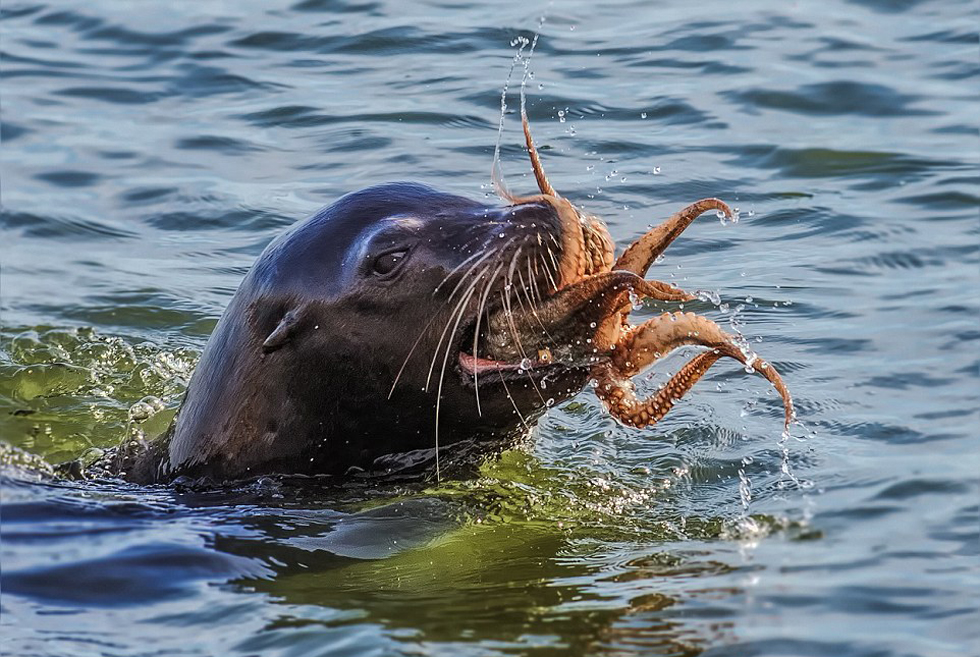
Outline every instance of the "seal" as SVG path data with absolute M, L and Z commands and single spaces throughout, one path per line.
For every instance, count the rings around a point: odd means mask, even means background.
M 181 476 L 227 480 L 269 473 L 332 474 L 376 468 L 378 459 L 415 450 L 437 450 L 464 440 L 489 446 L 507 441 L 525 432 L 548 406 L 579 392 L 587 381 L 591 361 L 583 348 L 553 359 L 545 352 L 519 353 L 509 362 L 486 358 L 497 326 L 554 296 L 561 284 L 611 257 L 612 245 L 602 223 L 582 223 L 577 215 L 563 215 L 553 203 L 532 199 L 498 208 L 413 183 L 389 183 L 350 194 L 287 230 L 263 251 L 239 287 L 207 343 L 182 404 L 167 434 L 144 450 L 122 450 L 114 455 L 116 474 L 138 483 L 165 482 Z M 557 334 L 594 322 L 611 309 L 585 297 L 541 310 Z

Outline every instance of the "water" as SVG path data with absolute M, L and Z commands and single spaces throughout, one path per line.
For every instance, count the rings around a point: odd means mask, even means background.
M 273 480 L 213 491 L 54 481 L 7 468 L 3 480 L 3 653 L 11 655 L 501 655 L 512 654 L 962 655 L 978 653 L 978 236 L 977 13 L 975 3 L 868 0 L 782 3 L 575 2 L 551 6 L 531 66 L 529 111 L 551 180 L 565 195 L 606 219 L 621 246 L 689 201 L 712 194 L 741 208 L 737 226 L 704 216 L 669 250 L 653 275 L 707 294 L 686 307 L 742 330 L 749 344 L 783 371 L 805 424 L 781 440 L 780 403 L 761 379 L 726 363 L 651 432 L 620 428 L 602 412 L 591 390 L 550 410 L 530 442 L 485 465 L 478 479 L 429 486 L 334 487 Z M 56 3 L 6 2 L 3 9 L 3 248 L 0 428 L 4 440 L 54 461 L 166 428 L 206 337 L 252 260 L 276 233 L 347 191 L 392 179 L 413 179 L 476 198 L 487 193 L 502 88 L 518 36 L 531 38 L 546 4 L 261 1 L 125 4 L 65 0 Z M 513 190 L 533 189 L 513 114 L 503 140 L 503 169 Z M 665 374 L 639 379 L 652 390 Z

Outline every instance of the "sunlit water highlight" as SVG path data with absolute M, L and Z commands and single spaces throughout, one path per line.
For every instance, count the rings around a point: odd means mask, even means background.
M 739 209 L 737 224 L 703 216 L 667 253 L 651 275 L 703 293 L 687 307 L 735 330 L 785 374 L 803 423 L 782 438 L 779 396 L 735 365 L 720 366 L 652 432 L 616 426 L 589 391 L 551 410 L 527 443 L 487 464 L 476 479 L 432 485 L 340 486 L 269 478 L 226 489 L 143 488 L 110 482 L 68 483 L 43 476 L 40 462 L 6 466 L 2 480 L 2 637 L 9 655 L 719 654 L 760 655 L 961 655 L 977 653 L 978 529 L 978 241 L 977 10 L 971 2 L 601 3 L 573 1 L 550 6 L 527 80 L 528 109 L 550 178 L 561 192 L 607 220 L 620 245 L 693 199 L 716 195 Z M 119 3 L 67 1 L 4 3 L 2 17 L 2 335 L 0 339 L 0 429 L 4 441 L 55 462 L 166 428 L 212 326 L 257 253 L 285 227 L 349 191 L 386 180 L 413 179 L 474 198 L 488 195 L 501 91 L 518 38 L 531 40 L 545 5 L 480 3 L 270 2 Z M 515 192 L 532 188 L 512 98 L 501 146 L 502 168 Z M 638 383 L 652 390 L 681 362 L 679 354 Z M 663 310 L 646 304 L 633 313 L 638 322 Z

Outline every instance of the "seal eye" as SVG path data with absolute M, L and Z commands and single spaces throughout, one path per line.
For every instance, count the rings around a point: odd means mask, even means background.
M 395 271 L 405 259 L 408 251 L 402 250 L 385 253 L 379 256 L 374 260 L 373 267 L 375 273 L 380 276 L 385 276 L 389 275 Z

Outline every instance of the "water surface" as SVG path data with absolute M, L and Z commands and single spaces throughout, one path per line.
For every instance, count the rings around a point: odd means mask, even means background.
M 62 2 L 6 2 L 2 13 L 2 334 L 0 344 L 0 430 L 3 440 L 54 462 L 166 428 L 214 323 L 256 255 L 281 230 L 349 191 L 388 180 L 411 179 L 478 199 L 487 194 L 500 100 L 517 36 L 529 37 L 547 12 L 532 66 L 528 108 L 551 180 L 567 197 L 606 219 L 621 245 L 690 200 L 717 195 L 741 210 L 735 226 L 704 216 L 669 251 L 653 276 L 720 295 L 693 308 L 742 333 L 782 371 L 798 402 L 802 424 L 781 440 L 780 404 L 762 381 L 725 364 L 652 431 L 638 432 L 615 425 L 588 390 L 548 414 L 527 443 L 489 462 L 472 481 L 373 487 L 267 479 L 224 489 L 142 488 L 111 482 L 66 482 L 7 467 L 2 478 L 2 650 L 9 655 L 468 655 L 663 654 L 959 656 L 978 652 L 978 341 L 978 16 L 975 3 L 866 0 L 782 3 L 582 2 L 543 3 L 266 1 L 163 3 Z M 503 138 L 504 169 L 514 190 L 533 188 L 513 113 Z M 664 382 L 674 357 L 642 386 Z M 641 320 L 662 310 L 650 305 L 633 314 Z

